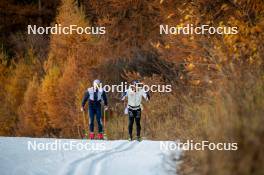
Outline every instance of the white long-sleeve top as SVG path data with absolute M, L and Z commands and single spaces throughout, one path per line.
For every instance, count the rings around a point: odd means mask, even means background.
M 127 90 L 122 97 L 122 100 L 125 100 L 126 96 L 128 99 L 128 107 L 133 108 L 133 109 L 140 108 L 141 106 L 142 97 L 146 98 L 145 99 L 145 100 L 149 100 L 148 94 L 147 93 L 143 88 L 139 89 L 136 91 L 134 91 L 130 88 L 128 89 Z

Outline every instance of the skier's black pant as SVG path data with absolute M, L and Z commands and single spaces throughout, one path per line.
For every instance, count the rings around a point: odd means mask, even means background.
M 128 129 L 129 135 L 132 139 L 132 134 L 134 119 L 136 123 L 137 138 L 138 137 L 140 137 L 141 126 L 140 123 L 141 113 L 141 109 L 135 109 L 137 110 L 129 109 L 128 110 L 129 118 L 129 122 Z
M 96 114 L 96 118 L 98 126 L 98 131 L 99 133 L 103 133 L 102 117 L 101 110 L 101 105 L 99 104 L 89 104 L 89 115 L 90 119 L 89 122 L 90 132 L 94 132 L 94 119 Z

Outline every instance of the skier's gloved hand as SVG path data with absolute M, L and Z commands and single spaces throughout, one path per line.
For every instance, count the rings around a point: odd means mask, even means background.
M 124 114 L 127 115 L 128 113 L 128 107 L 126 107 L 124 111 Z
M 104 110 L 108 110 L 108 106 L 104 106 Z

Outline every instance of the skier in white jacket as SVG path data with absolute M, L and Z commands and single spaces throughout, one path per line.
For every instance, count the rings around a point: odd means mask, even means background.
M 139 141 L 141 140 L 140 133 L 141 127 L 140 123 L 142 104 L 141 106 L 142 97 L 146 98 L 145 99 L 145 100 L 149 100 L 150 98 L 149 94 L 141 87 L 142 83 L 141 83 L 137 80 L 133 80 L 129 88 L 123 93 L 122 100 L 125 100 L 126 96 L 128 99 L 128 103 L 127 107 L 129 118 L 128 133 L 129 131 L 129 140 L 132 140 L 133 138 L 132 133 L 134 120 L 136 122 L 137 140 Z

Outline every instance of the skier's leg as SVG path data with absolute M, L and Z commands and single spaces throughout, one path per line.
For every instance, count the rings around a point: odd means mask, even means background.
M 135 117 L 137 132 L 137 137 L 140 138 L 141 125 L 140 122 L 141 114 L 141 110 L 140 109 L 136 111 L 136 116 Z
M 128 113 L 129 115 L 128 119 L 129 117 L 129 121 L 128 130 L 130 139 L 132 140 L 132 134 L 133 128 L 134 118 L 133 111 L 129 109 Z
M 93 133 L 94 131 L 94 118 L 95 112 L 93 107 L 91 106 L 89 106 L 89 117 L 90 121 L 89 119 L 89 125 L 90 133 Z
M 96 109 L 96 118 L 98 126 L 98 133 L 103 133 L 102 117 L 101 110 L 101 106 L 98 106 Z

